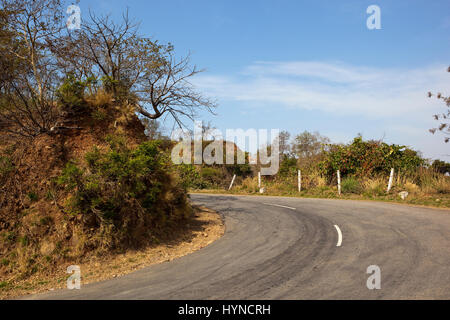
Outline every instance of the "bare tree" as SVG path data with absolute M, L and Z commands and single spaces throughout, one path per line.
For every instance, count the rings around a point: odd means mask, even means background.
M 49 132 L 54 124 L 57 114 L 53 96 L 60 79 L 60 74 L 56 65 L 56 61 L 50 51 L 50 43 L 59 37 L 61 30 L 62 11 L 59 0 L 37 0 L 33 1 L 1 0 L 2 10 L 2 28 L 0 44 L 2 54 L 1 65 L 6 67 L 6 71 L 0 80 L 0 117 L 4 123 L 14 126 L 18 130 L 11 130 L 11 133 L 31 137 L 45 132 Z
M 450 116 L 450 96 L 444 96 L 440 93 L 436 94 L 437 99 L 442 99 L 446 105 L 447 109 L 445 113 L 440 114 L 436 114 L 433 116 L 436 121 L 441 121 L 440 125 L 436 128 L 429 129 L 429 131 L 433 134 L 434 134 L 438 131 L 450 136 L 450 122 L 449 124 Z M 444 140 L 446 144 L 450 141 L 450 137 L 445 137 Z M 428 97 L 432 98 L 433 94 L 430 92 L 428 92 Z M 447 72 L 450 72 L 450 67 L 448 67 Z
M 284 130 L 280 132 L 279 137 L 279 151 L 281 155 L 285 156 L 289 156 L 290 152 L 290 147 L 289 142 L 290 138 L 290 134 L 288 131 Z
M 175 120 L 180 127 L 183 126 L 182 117 L 184 116 L 193 120 L 198 109 L 205 108 L 212 113 L 215 106 L 215 102 L 201 95 L 189 81 L 190 78 L 203 71 L 189 65 L 189 57 L 176 60 L 171 50 L 166 50 L 164 54 L 166 59 L 162 59 L 160 63 L 145 73 L 140 82 L 140 88 L 135 92 L 138 97 L 137 111 L 148 118 L 155 119 L 159 118 L 165 114 L 170 114 Z
M 145 39 L 138 38 L 137 33 L 137 25 L 130 20 L 127 13 L 124 14 L 123 19 L 121 23 L 117 23 L 108 16 L 97 17 L 94 13 L 89 12 L 89 18 L 84 20 L 80 30 L 76 30 L 69 33 L 63 42 L 53 48 L 58 55 L 61 68 L 67 73 L 75 74 L 79 79 L 90 77 L 105 81 L 109 89 L 117 95 L 119 94 L 119 86 L 132 86 L 136 81 L 143 68 L 142 63 L 143 59 L 155 56 L 151 54 L 155 49 L 151 42 L 147 44 L 145 53 L 142 49 Z
M 182 117 L 193 119 L 198 109 L 205 109 L 212 112 L 215 106 L 214 102 L 200 94 L 189 81 L 194 76 L 203 71 L 194 66 L 190 65 L 189 57 L 176 59 L 171 43 L 164 45 L 138 34 L 138 25 L 130 20 L 127 11 L 123 16 L 122 20 L 119 24 L 111 20 L 109 16 L 97 16 L 90 12 L 89 20 L 84 22 L 81 30 L 69 35 L 67 43 L 63 48 L 57 48 L 61 52 L 66 52 L 61 57 L 60 62 L 66 71 L 74 72 L 80 77 L 92 77 L 103 80 L 104 86 L 112 92 L 117 100 L 135 105 L 136 111 L 148 119 L 157 119 L 165 115 L 171 115 L 179 126 L 183 126 Z
M 308 158 L 313 157 L 321 153 L 323 148 L 330 143 L 329 138 L 323 136 L 318 132 L 311 133 L 305 130 L 304 132 L 296 136 L 292 148 L 299 158 Z
M 306 169 L 307 170 L 311 169 L 314 165 L 321 157 L 323 153 L 323 150 L 326 150 L 331 140 L 327 137 L 323 136 L 318 132 L 311 133 L 305 130 L 304 132 L 296 136 L 294 141 L 292 147 L 293 152 L 297 155 L 298 159 L 298 165 L 302 170 Z
M 202 96 L 189 81 L 194 76 L 202 71 L 190 65 L 189 56 L 184 58 L 175 58 L 171 43 L 164 45 L 138 34 L 138 24 L 133 23 L 126 12 L 118 23 L 107 16 L 97 16 L 91 12 L 83 22 L 81 30 L 68 31 L 63 23 L 63 12 L 60 0 L 0 0 L 0 47 L 2 51 L 0 64 L 6 72 L 0 74 L 0 117 L 2 126 L 14 125 L 13 133 L 32 137 L 42 133 L 53 133 L 59 113 L 57 93 L 63 83 L 70 93 L 71 85 L 84 86 L 87 82 L 92 95 L 100 88 L 112 93 L 118 106 L 133 107 L 136 112 L 149 119 L 156 119 L 170 114 L 178 125 L 182 127 L 184 116 L 192 120 L 198 109 L 214 110 L 215 103 L 209 99 Z

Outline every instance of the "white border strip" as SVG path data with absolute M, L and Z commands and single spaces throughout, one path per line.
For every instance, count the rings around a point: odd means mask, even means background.
M 334 226 L 336 229 L 338 233 L 338 241 L 336 245 L 338 247 L 340 247 L 342 243 L 342 233 L 340 229 L 337 225 L 334 225 Z
M 286 206 L 280 205 L 275 204 L 263 203 L 265 205 L 274 206 L 278 207 L 285 208 L 293 210 L 296 210 L 296 208 Z

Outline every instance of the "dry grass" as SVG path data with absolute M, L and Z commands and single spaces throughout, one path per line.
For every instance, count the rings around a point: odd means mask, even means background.
M 112 105 L 113 103 L 113 97 L 112 93 L 109 93 L 103 90 L 104 89 L 99 89 L 95 94 L 89 95 L 86 99 L 86 100 L 91 108 L 95 109 L 100 108 L 106 108 Z
M 361 184 L 363 188 L 365 194 L 373 196 L 380 196 L 384 194 L 386 190 L 387 184 L 385 180 L 381 178 L 376 178 L 372 179 L 365 179 Z
M 325 187 L 327 184 L 326 178 L 316 173 L 311 176 L 310 187 L 319 187 L 317 188 Z
M 399 185 L 404 187 L 408 191 L 414 193 L 421 193 L 426 195 L 437 194 L 450 194 L 450 177 L 444 175 L 432 170 L 421 169 L 414 175 L 406 177 L 400 178 L 401 182 L 400 181 Z
M 234 188 L 241 191 L 251 193 L 255 193 L 259 192 L 258 183 L 258 178 L 256 177 L 248 177 L 244 179 L 241 184 L 233 187 Z
M 406 181 L 403 186 L 406 190 L 407 191 L 412 194 L 417 194 L 421 191 L 420 190 L 419 186 L 410 181 Z
M 417 172 L 413 175 L 406 176 L 402 175 L 396 175 L 394 179 L 391 191 L 387 192 L 388 176 L 383 176 L 370 178 L 358 179 L 358 188 L 345 191 L 343 187 L 343 192 L 340 196 L 337 191 L 336 183 L 328 184 L 325 178 L 317 173 L 306 174 L 302 172 L 302 191 L 298 193 L 297 186 L 297 178 L 293 177 L 269 179 L 263 177 L 262 182 L 262 186 L 265 190 L 264 195 L 324 198 L 356 199 L 363 200 L 368 199 L 373 200 L 390 201 L 420 205 L 449 208 L 450 206 L 450 177 L 448 177 L 430 170 L 423 169 Z M 243 179 L 242 184 L 235 184 L 230 193 L 243 194 L 259 194 L 258 183 L 257 177 Z M 404 200 L 401 199 L 398 193 L 405 190 L 409 193 L 408 197 Z M 204 191 L 208 192 L 221 193 L 227 190 L 221 189 Z

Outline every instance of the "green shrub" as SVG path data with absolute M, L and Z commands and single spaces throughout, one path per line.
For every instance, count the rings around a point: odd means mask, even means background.
M 201 176 L 203 181 L 207 184 L 211 186 L 218 186 L 222 185 L 224 180 L 224 176 L 221 169 L 213 167 L 208 166 L 206 167 L 202 167 L 201 170 Z
M 354 177 L 346 177 L 348 178 L 344 178 L 341 183 L 342 192 L 345 193 L 354 193 L 356 194 L 361 192 L 361 186 L 358 180 Z
M 70 110 L 74 110 L 82 108 L 86 106 L 84 96 L 85 90 L 87 86 L 86 82 L 77 80 L 73 74 L 69 74 L 64 81 L 62 85 L 58 88 L 57 93 L 57 97 L 59 102 L 66 108 Z
M 109 137 L 110 151 L 101 151 L 96 147 L 85 155 L 85 167 L 70 161 L 66 166 L 58 180 L 59 184 L 64 186 L 71 194 L 66 206 L 69 213 L 75 214 L 92 215 L 95 226 L 113 225 L 114 229 L 120 231 L 115 235 L 111 235 L 119 242 L 121 238 L 130 241 L 138 240 L 132 234 L 138 230 L 144 233 L 149 231 L 152 224 L 161 226 L 181 218 L 190 213 L 185 191 L 182 186 L 177 184 L 170 174 L 174 171 L 168 155 L 159 148 L 160 141 L 156 140 L 146 142 L 133 149 L 127 147 L 126 141 L 119 138 Z
M 340 170 L 342 176 L 353 175 L 359 177 L 363 177 L 376 176 L 380 174 L 388 175 L 392 167 L 404 174 L 412 174 L 425 165 L 425 160 L 415 151 L 403 146 L 393 144 L 391 145 L 376 141 L 363 141 L 362 137 L 356 137 L 351 144 L 345 145 L 330 145 L 329 150 L 324 153 L 324 160 L 319 163 L 319 167 L 322 173 L 326 175 L 330 180 L 336 175 L 336 171 Z
M 194 165 L 190 164 L 181 164 L 176 166 L 177 173 L 180 178 L 180 181 L 184 189 L 186 190 L 190 188 L 197 189 L 203 189 L 208 187 L 207 183 L 203 180 L 199 170 L 196 169 Z
M 119 212 L 125 200 L 132 198 L 137 199 L 141 206 L 148 210 L 155 203 L 161 191 L 161 182 L 157 179 L 159 175 L 164 175 L 164 162 L 158 148 L 158 143 L 153 141 L 142 144 L 135 150 L 128 150 L 120 142 L 114 141 L 110 152 L 102 153 L 96 148 L 86 154 L 85 158 L 89 170 L 82 169 L 73 163 L 68 163 L 59 179 L 59 184 L 64 184 L 70 190 L 76 190 L 71 203 L 72 209 L 79 213 L 100 212 L 105 219 L 113 219 Z
M 293 157 L 283 157 L 285 158 L 281 160 L 279 172 L 279 176 L 283 177 L 295 175 L 297 171 L 297 159 Z
M 73 162 L 69 162 L 63 170 L 62 174 L 57 180 L 58 184 L 63 184 L 65 185 L 67 189 L 71 191 L 77 187 L 82 188 L 83 180 L 82 182 L 84 172 Z

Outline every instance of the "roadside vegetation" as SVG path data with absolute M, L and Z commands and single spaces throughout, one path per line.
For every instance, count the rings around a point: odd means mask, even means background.
M 223 166 L 216 166 L 209 169 L 204 166 L 190 166 L 190 175 L 196 178 L 183 183 L 194 192 L 226 192 L 240 194 L 250 194 L 349 199 L 364 199 L 390 201 L 439 207 L 450 207 L 450 164 L 437 159 L 433 161 L 424 158 L 420 152 L 404 145 L 388 144 L 380 140 L 365 140 L 359 135 L 348 144 L 335 144 L 328 138 L 317 132 L 305 131 L 291 138 L 291 134 L 283 130 L 279 136 L 280 168 L 275 176 L 262 176 L 261 187 L 258 180 L 261 164 L 250 165 L 248 155 L 245 170 L 225 171 Z M 450 98 L 440 93 L 428 92 L 430 98 L 434 96 L 445 103 L 445 111 L 441 114 L 435 114 L 434 119 L 440 123 L 437 127 L 429 130 L 433 135 L 438 132 L 443 134 L 445 143 L 449 143 Z M 395 169 L 391 188 L 388 192 L 388 183 L 391 169 Z M 337 178 L 338 169 L 341 177 L 341 195 L 338 191 Z M 234 174 L 238 175 L 231 190 L 227 190 Z M 298 173 L 299 169 L 301 173 L 301 190 L 298 189 Z M 450 72 L 450 66 L 446 71 Z
M 188 184 L 192 192 L 226 192 L 238 194 L 272 195 L 324 198 L 361 199 L 391 201 L 440 207 L 450 207 L 450 178 L 446 172 L 450 172 L 450 164 L 437 160 L 431 163 L 422 157 L 420 153 L 407 147 L 394 144 L 390 145 L 381 141 L 370 140 L 366 141 L 360 136 L 356 137 L 350 144 L 332 144 L 328 138 L 317 133 L 311 133 L 306 131 L 296 136 L 290 143 L 290 133 L 282 132 L 280 136 L 280 170 L 275 176 L 263 176 L 261 185 L 264 193 L 260 193 L 258 178 L 259 165 L 249 165 L 246 174 L 239 174 L 231 190 L 227 191 L 233 175 L 230 171 L 225 177 L 218 168 L 206 170 L 201 166 L 196 167 L 192 174 L 197 177 L 195 184 Z M 390 172 L 394 168 L 394 175 L 391 191 L 387 191 Z M 341 194 L 338 193 L 337 180 L 337 169 L 341 175 Z M 298 170 L 301 170 L 301 192 L 298 191 Z M 409 193 L 403 200 L 399 194 L 402 190 Z

